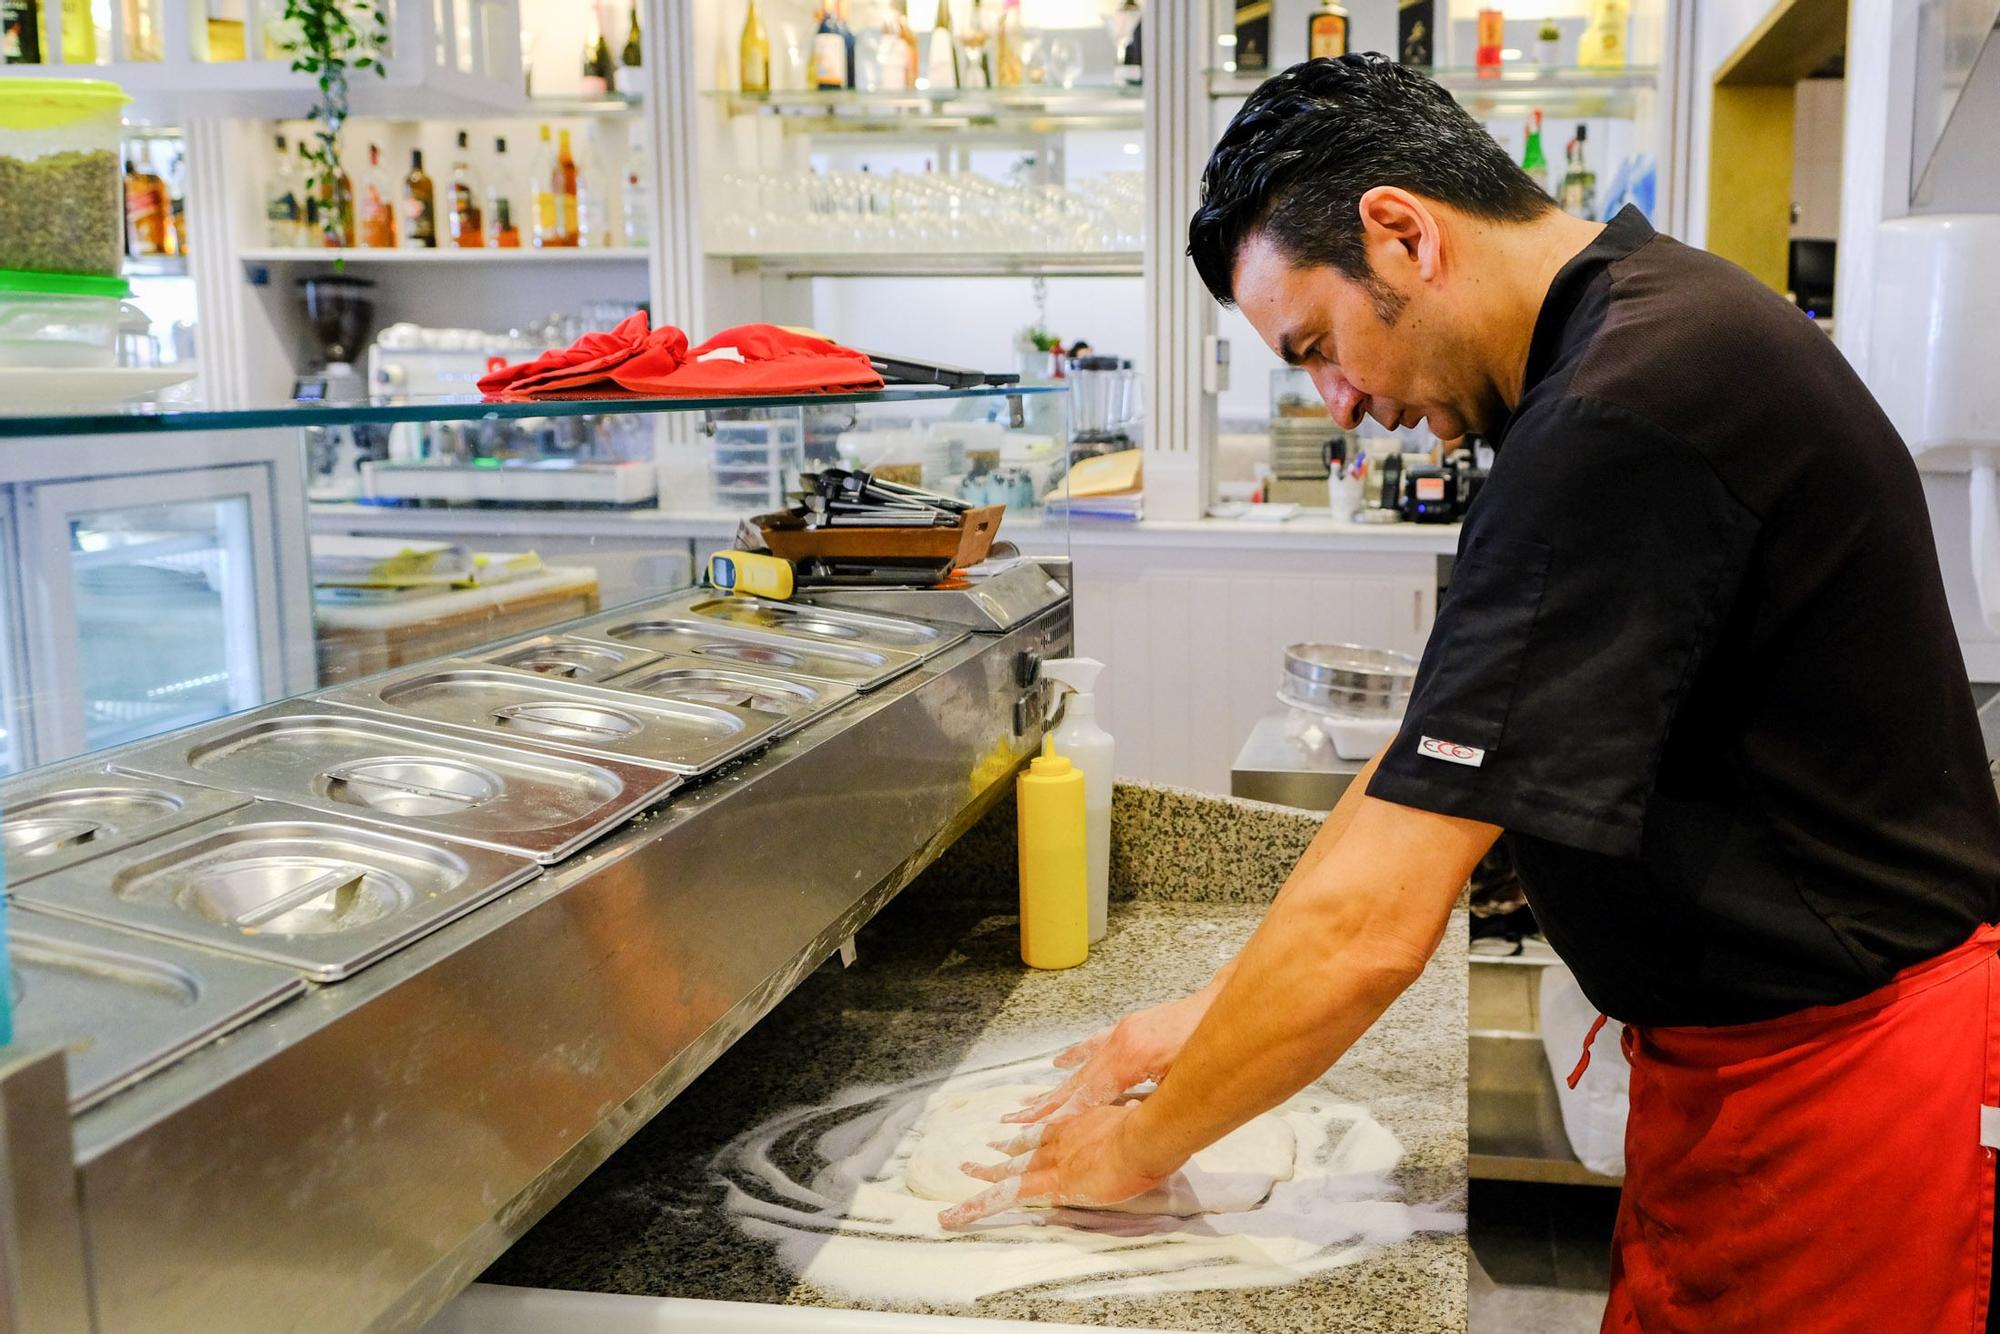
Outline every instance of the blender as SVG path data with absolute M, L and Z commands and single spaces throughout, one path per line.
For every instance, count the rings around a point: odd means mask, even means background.
M 312 347 L 308 357 L 318 368 L 295 379 L 292 396 L 295 401 L 349 404 L 364 402 L 368 396 L 366 381 L 353 364 L 372 332 L 376 306 L 367 294 L 375 287 L 373 281 L 340 275 L 325 275 L 299 279 Z M 306 433 L 311 480 L 309 494 L 314 500 L 346 500 L 359 494 L 361 486 L 360 464 L 381 442 L 363 436 L 383 434 L 383 428 L 349 425 L 308 427 Z
M 1110 356 L 1091 355 L 1068 360 L 1068 382 L 1070 390 L 1070 430 L 1073 457 L 1086 457 L 1134 448 L 1131 430 L 1139 420 L 1139 379 L 1129 360 Z

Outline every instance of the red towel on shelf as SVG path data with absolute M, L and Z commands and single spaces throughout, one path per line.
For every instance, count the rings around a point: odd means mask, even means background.
M 867 355 L 811 331 L 766 324 L 748 324 L 724 330 L 673 362 L 644 353 L 616 367 L 610 376 L 621 388 L 646 395 L 737 396 L 859 391 L 882 388 L 883 382 Z
M 607 372 L 643 352 L 650 353 L 650 364 L 662 364 L 687 353 L 687 335 L 671 325 L 649 330 L 648 316 L 642 311 L 629 316 L 613 330 L 588 332 L 568 348 L 547 352 L 532 361 L 511 365 L 482 377 L 478 384 L 482 393 L 512 398 L 526 398 L 569 391 L 607 381 Z

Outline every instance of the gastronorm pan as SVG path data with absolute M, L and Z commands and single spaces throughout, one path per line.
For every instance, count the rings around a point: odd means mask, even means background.
M 20 902 L 54 913 L 92 920 L 295 968 L 317 981 L 333 981 L 350 975 L 539 873 L 536 863 L 480 848 L 432 842 L 278 803 L 256 802 L 181 831 L 30 882 L 16 895 Z
M 489 740 L 517 741 L 605 758 L 629 758 L 689 774 L 704 773 L 770 740 L 779 730 L 777 718 L 715 704 L 671 701 L 579 683 L 553 680 L 527 672 L 466 660 L 444 660 L 414 667 L 328 692 L 322 700 L 412 721 L 468 730 Z
M 164 778 L 139 776 L 99 764 L 0 783 L 0 856 L 4 856 L 6 880 L 10 887 L 238 807 L 248 800 L 243 795 Z
M 335 706 L 290 703 L 239 716 L 132 751 L 123 758 L 132 769 L 226 787 L 255 796 L 484 846 L 549 863 L 559 861 L 663 798 L 684 780 L 672 771 L 626 761 L 592 758 L 409 727 L 372 715 Z

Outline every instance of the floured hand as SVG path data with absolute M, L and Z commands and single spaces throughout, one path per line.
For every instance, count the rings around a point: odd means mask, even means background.
M 1011 1155 L 1007 1162 L 992 1166 L 968 1163 L 961 1168 L 968 1175 L 996 1184 L 973 1198 L 940 1213 L 939 1223 L 947 1229 L 961 1229 L 980 1219 L 1018 1207 L 1102 1208 L 1141 1196 L 1167 1178 L 1143 1174 L 1128 1164 L 1125 1137 L 1137 1103 L 1092 1108 L 1055 1122 L 1028 1127 L 1015 1136 L 994 1141 L 993 1147 Z
M 1211 988 L 1184 998 L 1136 1012 L 1059 1054 L 1054 1065 L 1075 1071 L 1065 1082 L 1004 1118 L 1009 1123 L 1026 1124 L 1069 1116 L 1088 1109 L 1112 1104 L 1136 1086 L 1164 1078 L 1209 1007 L 1214 992 Z

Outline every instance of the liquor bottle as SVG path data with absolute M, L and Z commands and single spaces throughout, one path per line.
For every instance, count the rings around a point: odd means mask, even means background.
M 478 248 L 484 245 L 484 218 L 479 187 L 470 160 L 468 132 L 462 130 L 457 133 L 457 154 L 452 165 L 448 197 L 449 201 L 448 224 L 452 246 L 460 248 Z
M 39 38 L 40 62 L 55 63 L 55 52 L 51 51 L 46 36 L 51 23 L 58 27 L 60 39 L 60 64 L 96 64 L 96 33 L 88 0 L 42 0 Z
M 1579 47 L 1577 64 L 1585 68 L 1603 70 L 1622 70 L 1627 62 L 1626 31 L 1629 19 L 1630 7 L 1626 0 L 1592 0 L 1588 22 Z
M 1542 138 L 1542 112 L 1535 108 L 1528 119 L 1522 169 L 1542 191 L 1553 197 L 1554 191 Z
M 928 86 L 933 89 L 955 89 L 961 86 L 956 35 L 953 30 L 950 0 L 938 0 L 938 8 L 929 42 L 927 72 Z
M 402 248 L 437 248 L 435 196 L 433 182 L 423 169 L 422 150 L 412 150 L 410 173 L 404 178 L 403 203 L 404 221 L 401 238 Z
M 1499 8 L 1478 9 L 1476 20 L 1476 40 L 1475 63 L 1477 78 L 1496 78 L 1500 76 L 1504 43 L 1504 14 Z
M 649 231 L 647 203 L 638 170 L 627 170 L 621 194 L 621 221 L 623 242 L 626 247 L 643 249 L 648 245 Z
M 505 137 L 497 137 L 495 141 L 494 156 L 487 175 L 484 217 L 487 230 L 485 242 L 488 247 L 497 247 L 503 244 L 501 234 L 504 229 L 500 221 L 502 210 L 506 209 L 511 218 L 512 181 Z M 517 231 L 513 244 L 518 247 L 519 239 Z
M 640 73 L 643 63 L 641 33 L 638 6 L 635 2 L 630 9 L 627 37 L 620 56 L 620 62 L 613 81 L 615 91 L 624 96 L 637 96 L 640 90 Z
M 746 93 L 769 94 L 771 82 L 771 50 L 769 40 L 756 4 L 756 0 L 750 0 L 740 41 L 739 60 L 739 89 Z
M 1023 27 L 1018 0 L 1002 0 L 1002 10 L 995 28 L 994 51 L 995 84 L 1004 87 L 1019 87 L 1025 83 L 1024 58 L 1025 31 Z
M 1124 0 L 1111 19 L 1117 50 L 1118 63 L 1115 72 L 1117 83 L 1136 86 L 1143 83 L 1143 15 L 1138 0 Z M 1118 41 L 1116 34 L 1125 34 L 1123 41 Z
M 126 253 L 135 258 L 157 257 L 168 254 L 167 235 L 169 205 L 164 182 L 150 170 L 150 164 L 139 154 L 127 160 L 124 181 L 126 220 Z
M 1270 44 L 1272 8 L 1271 0 L 1236 0 L 1234 20 L 1234 62 L 1236 71 L 1243 73 L 1260 73 L 1268 70 L 1270 63 Z
M 846 47 L 846 86 L 850 91 L 857 87 L 857 70 L 858 38 L 852 20 L 852 0 L 837 0 L 839 28 Z
M 600 21 L 593 4 L 592 38 L 586 43 L 580 91 L 586 96 L 604 96 L 610 93 L 614 67 Z
M 901 61 L 901 88 L 910 89 L 918 87 L 922 65 L 918 41 L 909 23 L 908 0 L 893 0 L 891 15 L 886 30 L 897 44 Z
M 962 58 L 960 68 L 962 86 L 969 88 L 985 88 L 993 86 L 994 79 L 991 55 L 992 32 L 981 0 L 972 0 L 968 23 L 961 34 Z
M 1434 0 L 1399 0 L 1397 50 L 1399 63 L 1409 66 L 1427 69 L 1433 65 L 1433 52 Z
M 397 241 L 396 211 L 388 181 L 381 169 L 379 146 L 370 143 L 367 169 L 362 178 L 359 202 L 359 238 L 361 246 L 373 248 L 396 248 Z
M 556 162 L 550 127 L 544 124 L 539 127 L 539 144 L 530 167 L 531 195 L 531 232 L 534 246 L 539 247 L 560 244 L 556 239 L 557 208 L 554 190 Z
M 823 0 L 818 15 L 818 23 L 812 43 L 812 78 L 814 88 L 821 91 L 840 91 L 851 86 L 850 44 L 842 23 L 836 0 Z
M 353 186 L 345 167 L 332 174 L 320 176 L 316 202 L 316 223 L 320 244 L 329 248 L 352 248 L 356 243 L 356 214 Z
M 495 221 L 493 245 L 498 248 L 519 248 L 521 244 L 520 233 L 512 218 L 511 203 L 507 198 L 500 198 L 494 212 Z
M 171 154 L 161 182 L 168 202 L 167 254 L 184 256 L 190 253 L 186 212 L 186 162 L 184 149 L 176 147 Z
M 42 60 L 37 0 L 0 0 L 0 64 L 41 64 Z
M 1309 59 L 1336 58 L 1347 55 L 1349 47 L 1349 17 L 1345 8 L 1334 0 L 1322 0 L 1319 9 L 1309 15 L 1307 51 Z
M 576 247 L 581 241 L 579 206 L 580 174 L 572 154 L 570 132 L 565 129 L 558 133 L 558 147 L 548 185 L 553 217 L 553 224 L 547 238 L 539 244 L 556 247 Z
M 303 216 L 298 176 L 293 167 L 285 136 L 279 134 L 275 137 L 276 157 L 275 169 L 266 189 L 267 244 L 274 248 L 291 248 L 300 245 Z
M 1579 124 L 1574 138 L 1568 143 L 1566 153 L 1566 171 L 1560 186 L 1557 202 L 1564 211 L 1578 217 L 1590 220 L 1596 220 L 1596 176 L 1586 163 L 1587 125 Z

